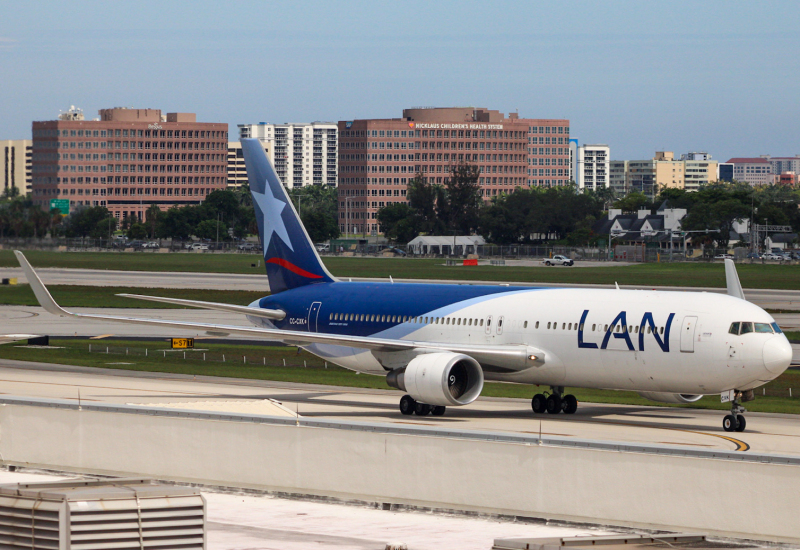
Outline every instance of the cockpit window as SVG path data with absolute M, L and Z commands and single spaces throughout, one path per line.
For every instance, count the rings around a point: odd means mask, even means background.
M 740 330 L 740 322 L 733 322 L 730 327 L 729 332 L 731 334 L 738 335 Z
M 753 323 L 749 322 L 742 322 L 741 325 L 741 329 L 740 334 L 744 334 L 753 332 Z
M 782 331 L 778 325 L 777 323 L 771 323 L 771 325 L 773 329 L 776 334 L 781 334 L 782 332 Z
M 771 327 L 769 323 L 755 323 L 755 332 L 760 333 L 771 333 L 773 332 Z

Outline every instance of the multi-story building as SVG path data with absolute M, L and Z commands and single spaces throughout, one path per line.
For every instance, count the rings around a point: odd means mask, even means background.
M 326 185 L 335 186 L 337 182 L 338 158 L 338 126 L 334 123 L 324 122 L 272 124 L 261 122 L 257 124 L 238 124 L 240 138 L 255 138 L 260 140 L 264 145 L 279 177 L 285 186 L 289 188 L 310 185 Z
M 770 164 L 772 168 L 772 174 L 779 175 L 788 172 L 793 172 L 796 174 L 800 173 L 800 155 L 796 155 L 793 157 L 772 157 L 768 155 L 762 155 L 761 158 L 765 158 Z
M 782 185 L 791 186 L 793 187 L 797 185 L 798 181 L 798 177 L 796 173 L 792 171 L 788 171 L 780 174 L 778 178 L 778 182 Z
M 610 187 L 614 192 L 616 196 L 624 196 L 627 192 L 626 177 L 628 169 L 628 161 L 610 161 L 609 166 L 609 181 Z
M 487 199 L 523 186 L 563 186 L 570 180 L 569 151 L 569 121 L 564 119 L 524 119 L 513 113 L 506 118 L 501 112 L 480 108 L 420 108 L 404 109 L 402 119 L 368 119 L 339 122 L 339 220 L 342 231 L 367 233 L 378 231 L 376 216 L 378 209 L 388 204 L 405 201 L 407 183 L 418 174 L 432 183 L 443 184 L 454 166 L 465 162 L 480 168 L 479 182 L 483 196 Z
M 21 195 L 25 195 L 30 193 L 32 174 L 32 140 L 0 140 L 0 176 L 3 186 L 1 192 L 11 193 L 13 188 Z
M 596 190 L 600 188 L 610 187 L 610 146 L 599 144 L 585 144 L 576 147 L 572 156 L 572 178 L 579 190 L 587 189 Z
M 669 151 L 658 151 L 652 159 L 645 160 L 613 161 L 610 165 L 610 185 L 619 196 L 636 190 L 652 197 L 658 194 L 662 188 L 680 188 L 692 191 L 696 191 L 706 184 L 717 181 L 717 162 L 710 159 L 710 155 L 703 153 L 692 153 L 685 155 L 679 160 L 674 159 L 674 154 Z
M 717 171 L 717 180 L 720 181 L 730 182 L 734 180 L 734 165 L 730 163 L 719 163 Z
M 246 168 L 242 147 L 240 142 L 228 142 L 227 171 L 227 187 L 230 189 L 238 189 L 244 184 L 248 183 Z M 265 152 L 270 156 L 269 144 L 264 143 Z
M 61 117 L 57 120 L 33 122 L 33 172 L 32 197 L 35 203 L 47 210 L 51 198 L 69 199 L 71 205 L 105 206 L 118 218 L 129 216 L 141 219 L 152 204 L 164 208 L 201 203 L 211 191 L 225 188 L 227 177 L 227 144 L 228 128 L 226 123 L 198 123 L 194 113 L 168 113 L 164 116 L 156 109 L 111 108 L 99 110 L 99 120 L 86 121 L 81 117 Z
M 751 185 L 767 185 L 774 181 L 772 168 L 772 164 L 765 158 L 761 157 L 757 157 L 744 158 L 732 158 L 726 162 L 733 165 L 733 175 L 735 180 L 749 183 Z

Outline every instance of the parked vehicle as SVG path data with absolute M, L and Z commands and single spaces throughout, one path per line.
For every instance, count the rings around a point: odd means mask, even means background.
M 238 247 L 237 247 L 239 251 L 256 251 L 260 249 L 259 245 L 255 243 L 251 242 L 245 242 L 243 243 L 238 245 Z
M 193 243 L 190 247 L 191 250 L 196 250 L 205 251 L 209 250 L 209 245 L 204 243 Z
M 748 259 L 760 260 L 763 258 L 762 257 L 759 253 L 753 252 L 749 253 L 748 253 L 746 257 Z
M 560 265 L 565 266 L 573 266 L 574 264 L 573 260 L 562 255 L 556 255 L 551 258 L 544 260 L 543 263 L 548 266 Z
M 326 243 L 320 243 L 315 245 L 316 248 L 318 252 L 321 252 L 326 253 L 330 251 L 330 244 Z
M 715 256 L 714 259 L 723 259 L 721 260 L 728 259 L 734 259 L 734 256 L 730 254 L 719 254 Z
M 784 254 L 780 254 L 771 252 L 764 255 L 763 258 L 767 260 L 778 261 L 785 261 L 791 259 Z
M 147 242 L 142 245 L 142 248 L 149 248 L 156 249 L 160 248 L 159 242 L 151 241 Z

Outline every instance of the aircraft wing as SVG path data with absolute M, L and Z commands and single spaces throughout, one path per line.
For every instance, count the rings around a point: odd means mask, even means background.
M 286 315 L 285 311 L 250 307 L 212 302 L 172 298 L 130 294 L 123 294 L 117 296 L 135 299 L 145 300 L 199 308 L 213 310 L 237 313 L 258 317 L 280 320 L 284 319 Z
M 299 345 L 322 344 L 345 346 L 384 352 L 401 351 L 447 351 L 469 355 L 479 362 L 502 366 L 516 370 L 522 370 L 529 367 L 542 365 L 546 360 L 546 352 L 523 344 L 513 345 L 491 345 L 459 344 L 444 342 L 430 342 L 305 332 L 299 332 L 264 328 L 177 321 L 76 313 L 66 310 L 57 304 L 21 251 L 14 252 L 39 303 L 45 310 L 54 315 L 106 322 L 114 322 L 223 333 L 276 340 Z M 233 306 L 245 309 L 253 309 L 242 306 Z

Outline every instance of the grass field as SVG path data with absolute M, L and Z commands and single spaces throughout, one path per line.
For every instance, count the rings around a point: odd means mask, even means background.
M 720 263 L 653 263 L 640 265 L 580 268 L 498 266 L 448 267 L 440 259 L 372 258 L 328 257 L 323 259 L 329 270 L 338 277 L 410 278 L 417 279 L 513 282 L 627 284 L 631 285 L 725 287 L 724 266 Z M 258 254 L 140 253 L 101 253 L 29 251 L 25 254 L 34 267 L 50 267 L 148 271 L 239 273 L 264 274 L 263 262 Z M 737 266 L 743 288 L 751 288 L 800 290 L 800 266 L 780 265 L 743 264 Z M 11 250 L 0 250 L 0 267 L 14 267 L 18 266 Z
M 114 294 L 129 293 L 185 299 L 247 305 L 264 296 L 266 292 L 234 291 L 191 289 L 177 289 L 79 286 L 66 285 L 53 285 L 48 287 L 53 297 L 61 306 L 68 307 L 148 308 L 182 308 L 182 306 L 119 297 Z M 28 284 L 0 286 L 0 305 L 16 305 L 35 306 L 39 304 Z
M 27 348 L 17 344 L 0 345 L 0 358 L 83 366 L 155 372 L 203 375 L 368 388 L 389 389 L 382 377 L 362 375 L 331 365 L 305 352 L 298 354 L 296 348 L 288 347 L 205 344 L 200 339 L 195 342 L 199 349 L 185 352 L 168 351 L 168 341 L 149 342 L 116 340 L 62 340 L 52 339 L 50 348 Z M 756 412 L 772 412 L 800 414 L 800 370 L 790 370 L 766 386 L 766 397 L 757 389 L 757 399 L 746 404 L 748 410 Z M 598 390 L 570 389 L 581 402 L 610 403 L 655 406 L 662 405 L 643 399 L 634 393 Z M 496 397 L 513 397 L 530 399 L 535 392 L 547 389 L 523 385 L 487 382 L 482 395 Z M 717 396 L 708 396 L 693 404 L 678 407 L 727 410 Z M 789 398 L 790 387 L 795 398 Z M 110 353 L 104 353 L 107 346 Z

